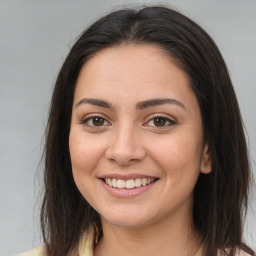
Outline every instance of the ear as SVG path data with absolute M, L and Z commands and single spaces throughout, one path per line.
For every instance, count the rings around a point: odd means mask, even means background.
M 205 143 L 205 144 L 202 157 L 201 164 L 201 169 L 200 167 L 201 173 L 205 174 L 209 174 L 212 170 L 212 160 L 210 150 L 208 144 L 209 143 Z

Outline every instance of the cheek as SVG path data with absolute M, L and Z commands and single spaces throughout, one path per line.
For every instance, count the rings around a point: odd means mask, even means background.
M 197 136 L 190 136 L 186 133 L 182 133 L 179 135 L 175 134 L 175 136 L 170 135 L 170 137 L 155 141 L 150 145 L 151 151 L 151 155 L 153 155 L 155 160 L 160 166 L 164 171 L 164 175 L 171 175 L 174 181 L 177 177 L 177 180 L 182 179 L 186 179 L 186 176 L 195 175 L 197 176 L 199 172 L 201 156 L 201 141 L 193 138 Z
M 94 205 L 94 199 L 92 191 L 95 190 L 94 185 L 94 182 L 98 179 L 94 179 L 97 175 L 96 171 L 99 160 L 102 155 L 102 145 L 99 143 L 95 143 L 95 139 L 93 140 L 88 137 L 82 132 L 79 131 L 79 129 L 74 129 L 70 131 L 69 143 L 69 147 L 73 174 L 74 180 L 78 189 L 83 196 L 90 204 Z
M 70 134 L 69 143 L 70 155 L 71 159 L 72 167 L 74 173 L 79 172 L 86 173 L 90 172 L 95 169 L 96 165 L 97 165 L 98 161 L 102 154 L 103 149 L 102 151 L 103 146 L 97 139 L 95 142 L 95 138 L 92 142 L 89 137 L 84 136 L 84 134 L 79 134 L 79 132 L 76 132 L 71 130 Z

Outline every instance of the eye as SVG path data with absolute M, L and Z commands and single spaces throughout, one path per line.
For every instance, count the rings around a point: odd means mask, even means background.
M 87 126 L 94 127 L 99 127 L 106 126 L 110 125 L 105 119 L 100 116 L 90 116 L 92 117 L 85 118 L 85 119 L 81 121 L 81 123 Z
M 148 126 L 157 127 L 161 128 L 170 126 L 176 124 L 176 122 L 166 117 L 161 116 L 157 116 L 151 119 L 146 123 Z

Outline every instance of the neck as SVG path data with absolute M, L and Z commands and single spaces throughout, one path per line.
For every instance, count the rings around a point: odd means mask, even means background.
M 160 256 L 174 255 L 185 256 L 193 256 L 196 252 L 200 244 L 200 237 L 191 223 L 193 223 L 188 216 L 182 220 L 179 218 L 172 218 L 172 220 L 166 219 L 163 221 L 150 225 L 146 225 L 143 227 L 122 227 L 113 225 L 102 219 L 103 232 L 103 236 L 97 245 L 94 252 L 94 256 L 139 256 L 143 255 Z

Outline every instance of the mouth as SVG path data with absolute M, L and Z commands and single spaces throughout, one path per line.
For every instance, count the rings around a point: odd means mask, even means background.
M 126 180 L 113 178 L 102 178 L 103 182 L 109 186 L 110 187 L 121 189 L 131 189 L 143 187 L 150 185 L 150 184 L 155 182 L 159 179 L 155 178 L 142 178 L 130 179 Z

